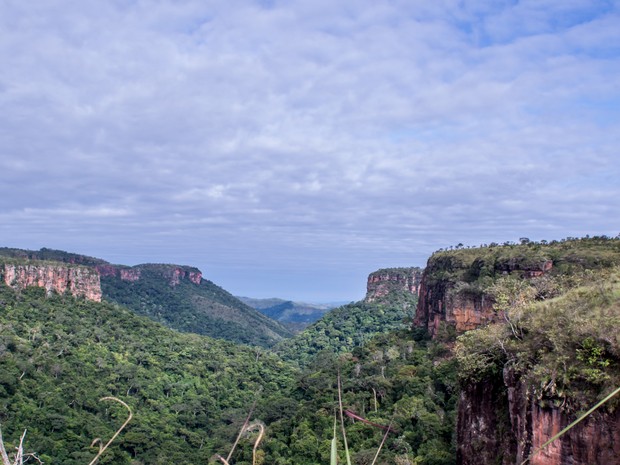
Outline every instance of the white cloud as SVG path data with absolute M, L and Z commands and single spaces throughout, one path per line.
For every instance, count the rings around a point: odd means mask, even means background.
M 67 235 L 58 240 L 67 225 L 92 237 L 140 237 L 144 255 L 161 253 L 162 240 L 177 242 L 180 259 L 199 249 L 205 262 L 226 266 L 236 260 L 252 270 L 268 259 L 256 251 L 262 248 L 282 268 L 302 263 L 309 268 L 340 261 L 371 267 L 420 261 L 435 248 L 455 243 L 503 242 L 523 236 L 552 238 L 577 233 L 612 233 L 616 230 L 619 130 L 619 100 L 618 6 L 609 2 L 455 2 L 236 2 L 58 2 L 4 2 L 0 8 L 0 106 L 0 213 L 3 220 L 0 237 L 11 246 L 22 237 L 38 238 L 32 225 L 46 224 L 41 246 L 70 245 Z M 121 256 L 129 240 L 100 239 L 102 255 Z M 75 240 L 88 248 L 84 234 Z

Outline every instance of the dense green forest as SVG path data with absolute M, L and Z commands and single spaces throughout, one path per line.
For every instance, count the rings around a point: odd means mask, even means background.
M 285 392 L 294 380 L 294 371 L 276 357 L 257 347 L 248 347 L 197 335 L 177 333 L 115 304 L 91 302 L 57 294 L 46 299 L 44 289 L 30 288 L 18 293 L 2 284 L 0 288 L 1 321 L 0 352 L 0 418 L 3 434 L 9 445 L 13 444 L 24 428 L 28 429 L 27 448 L 38 453 L 44 462 L 50 464 L 87 464 L 96 453 L 89 446 L 94 437 L 109 438 L 122 421 L 124 410 L 97 400 L 112 395 L 125 400 L 133 409 L 135 417 L 122 438 L 103 459 L 101 463 L 130 464 L 205 463 L 214 452 L 225 452 L 258 393 Z
M 417 295 L 404 291 L 398 290 L 374 302 L 362 301 L 341 306 L 329 312 L 294 338 L 284 340 L 273 349 L 285 359 L 303 366 L 308 363 L 319 353 L 323 352 L 339 354 L 351 351 L 356 347 L 362 346 L 374 336 L 410 327 L 414 314 L 417 301 Z
M 140 278 L 134 281 L 120 279 L 116 276 L 102 276 L 101 283 L 104 298 L 125 306 L 140 314 L 180 331 L 200 334 L 241 343 L 268 347 L 284 338 L 292 336 L 292 332 L 239 300 L 225 290 L 205 278 L 198 285 L 186 279 L 179 280 L 178 284 L 171 285 L 166 273 L 174 265 L 146 264 L 130 268 L 140 274 Z
M 354 465 L 371 465 L 388 424 L 391 429 L 376 465 L 452 465 L 456 463 L 456 421 L 459 396 L 465 386 L 485 380 L 501 380 L 508 372 L 522 380 L 535 401 L 575 415 L 620 385 L 620 239 L 586 238 L 544 243 L 531 242 L 435 252 L 429 260 L 425 278 L 428 285 L 440 284 L 446 292 L 490 298 L 499 318 L 481 328 L 461 334 L 445 323 L 432 341 L 424 328 L 411 327 L 418 296 L 397 289 L 375 302 L 363 301 L 334 309 L 299 334 L 269 349 L 173 331 L 114 302 L 93 302 L 63 294 L 47 296 L 42 288 L 29 288 L 19 291 L 0 283 L 0 423 L 7 448 L 12 451 L 23 429 L 27 428 L 26 450 L 35 452 L 47 464 L 88 464 L 98 450 L 89 446 L 94 438 L 108 439 L 124 419 L 124 408 L 98 399 L 114 395 L 128 403 L 136 416 L 100 462 L 131 465 L 220 463 L 213 454 L 226 457 L 247 415 L 264 426 L 256 464 L 329 464 L 334 421 L 339 412 L 337 383 L 340 377 L 345 429 Z M 181 303 L 193 284 L 163 285 L 147 266 L 142 272 L 143 280 L 108 289 L 145 312 L 155 312 L 170 299 Z M 244 434 L 230 459 L 230 465 L 251 465 L 256 432 Z M 190 304 L 181 314 L 192 323 Z M 605 408 L 618 408 L 617 398 Z
M 270 423 L 272 440 L 265 445 L 269 453 L 275 447 L 288 453 L 270 463 L 285 464 L 328 464 L 334 416 L 338 411 L 337 379 L 340 372 L 342 380 L 342 398 L 345 409 L 375 425 L 346 418 L 347 442 L 355 464 L 370 465 L 386 432 L 376 424 L 385 427 L 390 425 L 395 432 L 389 434 L 377 464 L 405 464 L 452 465 L 455 459 L 455 418 L 458 393 L 456 364 L 445 344 L 420 339 L 420 334 L 410 330 L 398 330 L 371 338 L 363 345 L 337 355 L 329 351 L 322 351 L 306 365 L 296 381 L 292 395 L 296 402 L 296 410 L 290 409 L 291 415 Z M 278 447 L 279 443 L 286 444 L 286 449 Z M 345 463 L 344 457 L 341 453 L 341 463 Z

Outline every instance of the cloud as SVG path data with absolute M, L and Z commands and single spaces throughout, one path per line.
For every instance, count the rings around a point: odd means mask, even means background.
M 392 264 L 422 264 L 430 251 L 454 243 L 502 242 L 524 236 L 550 239 L 570 235 L 617 232 L 618 127 L 620 14 L 615 2 L 555 1 L 517 2 L 457 1 L 427 2 L 241 2 L 165 1 L 6 2 L 0 6 L 0 106 L 0 238 L 10 246 L 81 247 L 86 254 L 157 261 L 168 260 L 225 269 L 251 283 L 249 270 L 345 267 L 354 275 Z M 298 292 L 313 293 L 301 277 Z

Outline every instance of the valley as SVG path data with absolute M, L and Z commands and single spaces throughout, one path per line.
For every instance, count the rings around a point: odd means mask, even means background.
M 366 299 L 326 310 L 283 300 L 263 301 L 237 298 L 205 278 L 199 270 L 188 265 L 148 264 L 133 266 L 113 265 L 101 259 L 48 249 L 36 251 L 0 248 L 0 424 L 7 451 L 13 451 L 24 429 L 28 429 L 25 447 L 47 464 L 88 464 L 98 450 L 89 446 L 94 438 L 110 438 L 125 416 L 122 408 L 98 401 L 112 395 L 128 403 L 135 416 L 102 458 L 101 463 L 128 465 L 222 463 L 216 454 L 226 458 L 249 412 L 266 430 L 256 454 L 252 454 L 257 432 L 244 434 L 229 459 L 229 464 L 329 464 L 335 417 L 339 421 L 339 396 L 348 415 L 342 417 L 352 464 L 443 465 L 495 464 L 518 465 L 528 458 L 534 465 L 598 465 L 620 463 L 620 400 L 617 396 L 544 450 L 541 445 L 620 384 L 620 238 L 589 237 L 436 251 L 424 268 L 384 268 L 368 275 Z M 342 433 L 338 433 L 339 463 L 346 463 Z M 295 334 L 281 323 L 304 323 L 304 329 Z M 272 318 L 251 307 L 260 305 Z M 385 434 L 385 444 L 374 460 Z

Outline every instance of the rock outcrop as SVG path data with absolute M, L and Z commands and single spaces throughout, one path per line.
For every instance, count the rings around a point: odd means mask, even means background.
M 553 269 L 553 262 L 547 259 L 531 262 L 515 259 L 493 261 L 489 264 L 482 260 L 462 261 L 458 255 L 450 255 L 446 253 L 435 255 L 430 258 L 423 274 L 419 288 L 419 302 L 413 326 L 426 328 L 433 338 L 442 323 L 453 326 L 458 333 L 472 330 L 503 317 L 493 310 L 494 300 L 479 284 L 481 274 L 486 273 L 490 276 L 518 275 L 522 280 L 540 277 Z
M 415 267 L 409 268 L 393 268 L 381 269 L 372 273 L 368 276 L 367 287 L 367 291 L 365 299 L 366 302 L 374 302 L 395 292 L 406 293 L 412 294 L 418 296 L 420 289 L 420 285 L 422 278 L 422 269 Z
M 464 386 L 460 394 L 457 431 L 457 465 L 476 465 L 490 463 L 505 465 L 519 465 L 533 453 L 529 463 L 533 465 L 599 465 L 620 464 L 620 410 L 609 411 L 603 409 L 594 413 L 544 449 L 539 448 L 574 420 L 576 415 L 569 415 L 558 406 L 543 406 L 529 394 L 523 383 L 509 370 L 504 369 L 503 382 L 488 380 Z
M 454 326 L 458 333 L 475 329 L 496 319 L 497 316 L 493 309 L 493 299 L 489 296 L 482 294 L 459 292 L 454 292 L 455 288 L 454 282 L 433 282 L 423 278 L 420 287 L 419 302 L 413 326 L 426 328 L 432 337 L 436 335 L 442 322 Z
M 152 272 L 166 279 L 172 287 L 179 285 L 182 280 L 187 280 L 199 286 L 202 281 L 202 272 L 196 268 L 187 266 L 160 264 L 144 264 L 131 267 L 118 265 L 102 264 L 95 267 L 101 276 L 117 278 L 123 281 L 134 282 L 139 280 L 145 270 Z
M 54 292 L 61 294 L 69 293 L 75 297 L 82 297 L 97 302 L 101 301 L 102 295 L 99 273 L 95 269 L 83 266 L 50 263 L 37 261 L 18 263 L 0 263 L 0 274 L 4 282 L 9 286 L 15 289 L 22 289 L 32 286 L 45 288 L 48 295 Z

